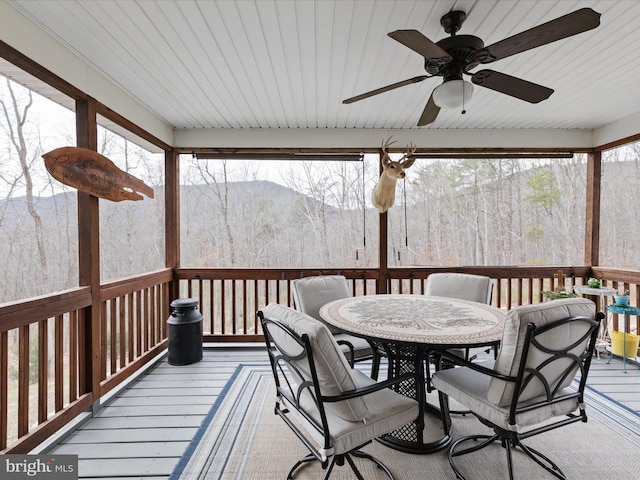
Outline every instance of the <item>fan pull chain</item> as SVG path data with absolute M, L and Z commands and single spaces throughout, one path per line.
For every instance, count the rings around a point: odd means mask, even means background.
M 363 249 L 367 248 L 366 247 L 366 209 L 365 186 L 365 169 L 364 154 L 361 154 L 360 160 L 362 163 L 362 198 L 363 220 Z M 356 248 L 356 261 L 359 260 L 359 250 L 360 249 Z
M 406 181 L 406 176 L 403 180 L 403 204 L 404 216 L 405 238 L 405 250 L 409 251 L 408 250 L 408 235 L 407 212 L 407 204 Z M 401 261 L 401 248 L 399 248 L 397 252 L 398 263 Z
M 362 194 L 363 216 L 363 247 L 366 247 L 366 210 L 365 187 L 365 171 L 364 154 L 361 154 L 362 168 Z
M 407 203 L 406 182 L 406 176 L 403 180 L 403 184 L 404 208 L 404 212 L 405 234 L 405 246 L 408 250 L 408 234 L 407 213 Z
M 461 114 L 465 114 L 466 113 L 465 104 L 465 96 L 464 91 L 465 87 L 465 83 L 463 80 L 462 85 L 462 110 Z

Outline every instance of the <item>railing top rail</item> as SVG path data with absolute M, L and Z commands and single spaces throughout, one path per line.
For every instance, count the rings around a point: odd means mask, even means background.
M 100 297 L 101 301 L 105 301 L 148 288 L 157 285 L 170 282 L 174 280 L 174 273 L 172 269 L 163 269 L 156 271 L 141 275 L 132 276 L 103 284 L 101 287 Z
M 311 268 L 307 269 L 253 268 L 179 268 L 174 271 L 178 280 L 209 279 L 242 280 L 294 280 L 303 276 L 320 275 L 331 275 L 338 274 L 343 275 L 349 279 L 375 279 L 379 278 L 379 269 L 375 268 L 344 268 L 325 269 Z
M 5 331 L 25 325 L 34 324 L 34 318 L 39 319 L 49 318 L 66 313 L 70 311 L 86 307 L 91 305 L 91 287 L 79 287 L 64 291 L 0 305 L 0 331 Z

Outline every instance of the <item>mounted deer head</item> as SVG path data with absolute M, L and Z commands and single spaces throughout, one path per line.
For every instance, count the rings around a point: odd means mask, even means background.
M 395 199 L 395 191 L 397 180 L 405 177 L 405 170 L 413 165 L 415 158 L 410 158 L 415 152 L 417 147 L 412 142 L 407 146 L 407 150 L 400 160 L 396 161 L 391 160 L 387 150 L 396 141 L 391 141 L 392 136 L 381 144 L 382 153 L 381 160 L 381 165 L 383 169 L 378 182 L 374 188 L 372 194 L 372 204 L 377 208 L 380 213 L 383 213 L 393 206 Z

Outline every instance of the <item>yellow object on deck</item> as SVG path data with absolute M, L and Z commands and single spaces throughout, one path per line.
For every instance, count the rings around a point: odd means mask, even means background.
M 624 337 L 624 333 L 619 331 L 611 331 L 611 350 L 614 355 L 630 357 L 636 357 L 640 340 L 640 336 L 630 333 L 626 333 L 626 340 Z M 623 354 L 623 343 L 625 343 L 624 352 Z

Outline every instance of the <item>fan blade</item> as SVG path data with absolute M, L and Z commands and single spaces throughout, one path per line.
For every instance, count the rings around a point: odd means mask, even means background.
M 432 93 L 418 122 L 416 126 L 422 126 L 430 124 L 434 122 L 441 108 L 437 106 L 433 100 L 433 93 Z
M 343 100 L 342 104 L 348 104 L 376 95 L 398 88 L 407 85 L 420 82 L 431 77 L 426 75 L 421 75 L 423 76 L 418 76 L 399 82 L 364 93 L 347 99 Z
M 476 60 L 482 63 L 489 63 L 501 59 L 590 30 L 600 26 L 600 14 L 589 8 L 584 8 L 563 16 L 520 33 L 491 45 L 479 51 L 476 55 Z
M 387 35 L 421 55 L 426 59 L 429 59 L 431 63 L 438 64 L 446 64 L 452 61 L 452 57 L 446 51 L 423 35 L 422 33 L 416 30 L 398 30 L 389 33 Z
M 495 71 L 485 69 L 474 74 L 471 79 L 474 84 L 485 87 L 490 89 L 531 103 L 538 103 L 548 98 L 555 90 L 528 81 Z

